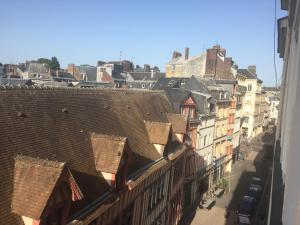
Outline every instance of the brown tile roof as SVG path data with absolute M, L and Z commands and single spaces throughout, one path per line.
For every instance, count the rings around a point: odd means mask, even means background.
M 64 168 L 65 163 L 46 160 L 23 156 L 17 156 L 15 159 L 14 175 L 13 188 L 12 202 L 11 206 L 14 213 L 38 220 L 40 219 L 45 208 L 48 200 Z
M 145 125 L 147 130 L 150 141 L 151 144 L 155 144 L 166 145 L 168 141 L 170 132 L 171 124 L 169 123 L 154 122 L 150 121 L 145 121 Z
M 59 88 L 4 88 L 0 86 L 0 150 L 0 224 L 23 224 L 21 217 L 11 212 L 11 207 L 14 172 L 14 159 L 16 155 L 20 154 L 52 161 L 66 162 L 84 197 L 83 200 L 73 203 L 72 208 L 73 214 L 107 192 L 110 188 L 103 177 L 96 170 L 91 141 L 91 133 L 103 134 L 127 137 L 129 146 L 136 158 L 135 163 L 140 163 L 139 167 L 146 166 L 144 165 L 161 157 L 149 140 L 144 120 L 168 123 L 167 113 L 172 112 L 170 104 L 163 92 L 122 90 Z
M 175 133 L 184 134 L 186 133 L 187 127 L 187 116 L 181 114 L 169 113 L 167 115 L 169 121 L 172 125 L 172 129 Z
M 92 134 L 91 138 L 95 160 L 96 169 L 99 171 L 104 172 L 115 174 L 117 174 L 117 173 L 122 156 L 125 149 L 127 138 L 108 135 L 100 134 Z

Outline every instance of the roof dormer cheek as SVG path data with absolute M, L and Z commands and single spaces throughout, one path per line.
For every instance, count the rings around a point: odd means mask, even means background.
M 81 200 L 83 197 L 82 193 L 65 162 L 59 162 L 24 156 L 17 156 L 15 159 L 13 193 L 11 206 L 12 212 L 21 216 L 25 225 L 34 225 L 46 223 L 47 225 L 47 221 L 57 222 L 64 225 L 69 215 L 69 210 L 72 202 Z
M 167 145 L 169 138 L 171 129 L 171 125 L 170 123 L 156 122 L 148 121 L 144 121 L 147 132 L 149 138 L 149 142 L 154 146 L 158 153 L 162 156 L 164 155 L 165 146 Z

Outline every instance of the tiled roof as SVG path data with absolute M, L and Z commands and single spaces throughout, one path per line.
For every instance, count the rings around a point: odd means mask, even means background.
M 187 120 L 188 120 L 187 116 L 180 114 L 170 113 L 168 114 L 167 114 L 169 121 L 172 125 L 172 129 L 175 133 L 184 134 L 186 133 L 187 129 Z
M 52 161 L 66 162 L 85 199 L 72 206 L 73 214 L 107 192 L 110 188 L 103 177 L 96 169 L 91 140 L 91 133 L 127 137 L 129 147 L 133 152 L 137 169 L 145 166 L 149 162 L 155 161 L 161 157 L 149 140 L 144 120 L 168 123 L 167 113 L 172 112 L 171 106 L 163 92 L 101 89 L 53 88 L 42 88 L 36 87 L 20 88 L 0 87 L 0 122 L 1 126 L 0 133 L 0 210 L 0 224 L 5 224 L 23 225 L 21 217 L 11 212 L 11 207 L 14 171 L 14 157 L 19 154 Z
M 165 145 L 167 144 L 170 132 L 171 124 L 169 123 L 155 122 L 149 121 L 145 121 L 146 130 L 147 130 L 151 145 L 152 144 L 156 144 Z
M 39 159 L 23 156 L 17 156 L 15 160 L 13 189 L 12 206 L 12 210 L 14 213 L 38 220 L 40 219 L 46 206 L 47 201 L 48 201 L 59 178 L 64 168 L 65 163 L 57 162 L 46 160 Z
M 93 153 L 94 153 L 96 169 L 99 171 L 104 172 L 115 174 L 117 174 L 117 173 L 123 153 L 124 152 L 127 138 L 123 137 L 119 137 L 110 135 L 98 134 L 92 134 L 91 141 L 92 141 Z

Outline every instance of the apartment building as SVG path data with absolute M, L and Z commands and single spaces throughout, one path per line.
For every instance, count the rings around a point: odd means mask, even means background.
M 190 57 L 189 54 L 189 48 L 186 48 L 184 56 L 178 52 L 174 52 L 171 60 L 166 65 L 166 77 L 188 77 L 195 76 L 200 77 L 207 76 L 211 78 L 218 79 L 224 79 L 231 78 L 231 68 L 233 64 L 232 58 L 226 56 L 226 50 L 219 45 L 216 45 L 210 48 L 205 51 L 199 55 Z
M 213 141 L 213 168 L 211 168 L 213 175 L 212 184 L 216 184 L 225 174 L 226 172 L 231 173 L 232 145 L 232 133 L 229 137 L 229 131 L 232 131 L 233 127 L 234 119 L 234 114 L 232 114 L 232 109 L 231 104 L 232 100 L 231 91 L 227 89 L 216 83 L 216 80 L 208 78 L 201 78 L 193 76 L 190 79 L 186 80 L 182 87 L 188 90 L 201 93 L 205 92 L 212 96 L 215 101 L 215 109 L 214 111 L 216 116 L 215 119 Z M 231 118 L 231 123 L 229 123 L 229 118 Z
M 247 88 L 243 101 L 242 113 L 243 117 L 242 126 L 242 130 L 243 136 L 249 139 L 255 137 L 262 132 L 262 124 L 263 118 L 261 112 L 261 103 L 262 81 L 257 78 L 256 71 L 256 66 L 249 66 L 248 69 L 238 69 L 233 73 L 236 78 L 238 82 L 238 85 L 243 86 Z
M 277 126 L 276 127 L 276 145 L 274 153 L 274 161 L 271 190 L 271 196 L 268 225 L 295 225 L 299 224 L 300 216 L 299 210 L 300 202 L 300 185 L 299 172 L 300 168 L 299 163 L 300 153 L 299 149 L 300 143 L 299 132 L 300 134 L 300 122 L 299 118 L 300 110 L 300 103 L 299 99 L 300 93 L 300 75 L 299 61 L 300 57 L 299 32 L 300 26 L 299 22 L 300 14 L 300 0 L 281 0 L 281 9 L 286 11 L 287 16 L 278 20 L 278 44 L 277 48 L 279 55 L 283 60 L 283 66 L 280 91 L 280 99 Z
M 206 52 L 201 54 L 197 56 L 190 57 L 189 54 L 189 48 L 187 48 L 186 47 L 184 56 L 182 56 L 182 54 L 178 52 L 173 52 L 172 58 L 166 65 L 166 76 L 167 78 L 174 77 L 189 77 L 193 75 L 200 76 L 201 76 L 206 73 L 205 72 L 206 56 Z

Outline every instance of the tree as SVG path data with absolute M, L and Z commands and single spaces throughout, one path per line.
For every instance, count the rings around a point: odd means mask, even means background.
M 0 66 L 4 66 L 3 65 L 0 61 Z
M 50 68 L 53 70 L 59 70 L 60 69 L 60 65 L 56 57 L 52 57 L 51 59 L 51 63 Z
M 40 58 L 36 61 L 39 63 L 45 64 L 48 65 L 51 70 L 58 70 L 60 69 L 60 65 L 56 57 L 52 57 L 51 60 L 50 60 L 46 58 Z

